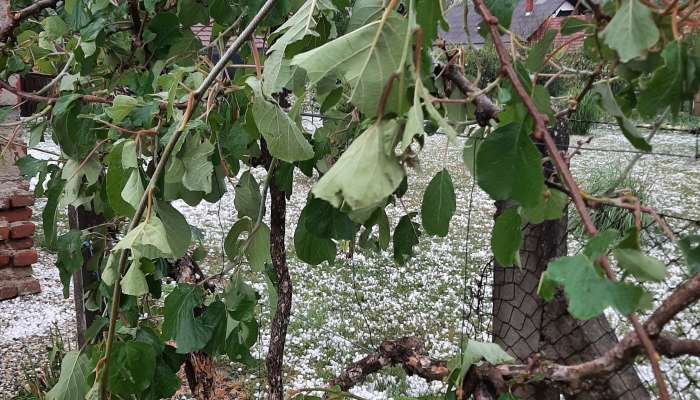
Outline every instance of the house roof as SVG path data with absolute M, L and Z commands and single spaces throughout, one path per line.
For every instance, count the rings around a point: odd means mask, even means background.
M 465 44 L 470 43 L 464 29 L 464 11 L 465 3 L 468 7 L 468 26 L 471 42 L 473 45 L 481 45 L 486 41 L 479 31 L 479 26 L 482 20 L 481 16 L 474 8 L 472 1 L 466 0 L 462 4 L 453 7 L 448 10 L 446 14 L 446 19 L 449 26 L 449 31 L 441 33 L 441 37 L 449 44 Z M 525 12 L 526 0 L 519 0 L 513 12 L 510 30 L 521 39 L 526 40 L 552 15 L 568 0 L 535 0 L 534 5 L 534 11 L 530 13 Z M 510 38 L 505 34 L 502 39 L 508 42 Z

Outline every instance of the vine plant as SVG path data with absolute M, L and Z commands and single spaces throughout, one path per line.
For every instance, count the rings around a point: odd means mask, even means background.
M 463 114 L 478 126 L 465 146 L 465 165 L 491 199 L 508 205 L 495 221 L 491 242 L 496 261 L 503 266 L 518 267 L 522 225 L 560 217 L 570 198 L 591 237 L 581 253 L 553 261 L 541 278 L 539 294 L 549 300 L 562 289 L 574 318 L 591 319 L 610 307 L 629 319 L 634 329 L 604 356 L 576 366 L 547 362 L 519 366 L 495 344 L 468 341 L 456 365 L 429 358 L 413 339 L 389 340 L 334 380 L 327 392 L 347 390 L 384 366 L 396 364 L 427 379 L 448 380 L 448 396 L 494 398 L 536 378 L 576 393 L 588 381 L 627 366 L 640 353 L 650 359 L 661 398 L 669 398 L 658 364 L 659 355 L 700 354 L 700 342 L 661 334 L 665 323 L 700 298 L 700 236 L 689 236 L 678 241 L 689 266 L 687 279 L 642 323 L 635 314 L 650 304 L 645 282 L 666 280 L 665 266 L 641 250 L 638 227 L 621 235 L 612 231 L 598 232 L 587 212 L 589 207 L 612 206 L 655 215 L 631 195 L 615 198 L 592 198 L 581 191 L 551 133 L 591 91 L 633 146 L 646 152 L 652 148 L 629 119 L 675 112 L 700 89 L 700 41 L 692 28 L 698 25 L 698 3 L 693 0 L 635 0 L 579 1 L 593 17 L 564 21 L 561 33 L 583 35 L 585 55 L 598 64 L 593 71 L 573 70 L 556 63 L 566 46 L 552 46 L 556 33 L 548 32 L 540 42 L 527 49 L 513 37 L 511 49 L 504 47 L 515 0 L 473 0 L 484 22 L 480 31 L 495 44 L 503 76 L 481 89 L 464 77 L 462 52 L 440 45 L 439 31 L 448 29 L 439 0 L 64 0 L 5 0 L 0 3 L 0 87 L 39 106 L 33 116 L 4 126 L 27 125 L 31 148 L 49 134 L 60 150 L 53 160 L 21 159 L 18 164 L 26 176 L 38 176 L 36 194 L 48 197 L 42 216 L 46 243 L 58 250 L 57 266 L 67 294 L 73 272 L 87 264 L 100 278 L 85 295 L 86 305 L 103 313 L 86 333 L 88 344 L 66 355 L 58 384 L 48 393 L 48 399 L 157 399 L 171 396 L 181 386 L 176 372 L 195 357 L 228 356 L 232 361 L 254 364 L 250 351 L 259 334 L 254 310 L 260 296 L 242 279 L 241 269 L 264 276 L 269 287 L 273 317 L 266 364 L 269 396 L 281 400 L 284 346 L 292 300 L 292 281 L 286 266 L 286 199 L 292 192 L 295 171 L 317 178 L 296 224 L 293 243 L 297 257 L 310 264 L 335 261 L 341 241 L 392 253 L 397 264 L 409 262 L 422 233 L 444 237 L 457 207 L 451 173 L 441 170 L 425 189 L 420 210 L 405 210 L 400 200 L 428 135 L 444 133 L 453 151 Z M 238 217 L 224 241 L 228 267 L 215 275 L 182 281 L 172 267 L 195 247 L 189 222 L 171 203 L 180 199 L 190 205 L 221 201 L 228 180 L 235 183 L 235 207 Z M 103 216 L 106 224 L 59 232 L 56 221 L 67 206 L 83 208 Z M 581 93 L 562 104 L 549 96 L 546 81 L 582 76 L 587 82 Z M 310 97 L 329 120 L 312 134 L 301 129 L 301 106 Z M 43 88 L 17 89 L 8 78 L 31 73 L 49 76 Z M 212 388 L 188 373 L 189 384 L 201 398 L 210 398 Z M 212 27 L 211 43 L 204 46 L 192 30 L 198 24 Z M 386 207 L 398 207 L 404 214 L 393 228 L 387 217 Z M 180 282 L 164 296 L 163 285 L 168 276 Z M 262 186 L 251 172 L 255 167 L 267 170 Z M 446 96 L 446 86 L 461 91 L 463 99 Z M 149 299 L 163 297 L 163 308 L 151 308 Z M 94 250 L 90 259 L 82 257 L 86 242 Z M 546 65 L 559 71 L 552 76 L 541 72 Z M 545 179 L 544 168 L 553 168 L 554 175 Z

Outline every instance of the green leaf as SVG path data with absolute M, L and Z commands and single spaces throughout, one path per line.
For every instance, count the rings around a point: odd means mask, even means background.
M 516 4 L 516 0 L 484 0 L 485 5 L 498 20 L 499 24 L 508 29 L 510 26 L 512 17 Z M 482 31 L 481 25 L 479 30 Z
M 197 286 L 186 284 L 178 284 L 172 292 L 166 297 L 164 307 L 163 336 L 167 339 L 175 340 L 178 354 L 184 354 L 200 350 L 205 347 L 212 335 L 215 324 L 207 324 L 205 319 L 201 316 L 195 317 L 195 309 L 202 306 L 203 300 L 203 292 L 201 288 Z
M 665 265 L 655 258 L 645 255 L 640 250 L 632 249 L 618 248 L 613 250 L 613 254 L 618 263 L 619 267 L 630 273 L 634 276 L 643 281 L 652 281 L 659 282 L 664 280 L 666 273 L 666 269 Z
M 496 343 L 482 342 L 469 339 L 462 353 L 463 361 L 462 368 L 464 371 L 468 370 L 469 366 L 483 359 L 493 365 L 506 364 L 514 362 L 515 360 L 512 356 L 507 353 Z
M 394 120 L 389 120 L 373 125 L 358 137 L 351 144 L 329 171 L 323 175 L 313 188 L 312 193 L 317 197 L 327 201 L 337 208 L 346 206 L 352 210 L 372 209 L 377 206 L 396 190 L 403 179 L 405 173 L 393 151 L 388 155 L 383 148 L 386 141 L 391 142 L 395 136 L 398 126 Z
M 679 247 L 685 258 L 688 267 L 689 273 L 692 276 L 700 272 L 700 235 L 690 235 L 685 237 L 679 241 Z
M 302 210 L 294 234 L 294 247 L 298 258 L 307 263 L 313 265 L 317 265 L 327 260 L 331 262 L 335 259 L 337 250 L 335 243 L 330 238 L 330 234 L 334 229 L 332 221 L 323 220 L 328 217 L 328 215 L 338 211 L 325 201 L 318 199 L 312 199 Z M 325 224 L 314 231 L 328 235 L 317 235 L 309 229 L 315 224 Z M 328 206 L 332 209 L 328 211 Z M 322 206 L 321 210 L 317 209 Z M 320 215 L 322 219 L 318 219 Z
M 256 291 L 251 286 L 247 284 L 241 279 L 236 277 L 232 277 L 224 292 L 224 300 L 226 308 L 231 315 L 231 317 L 239 321 L 251 319 L 255 317 L 255 308 L 258 299 Z
M 108 382 L 108 392 L 128 398 L 133 394 L 137 394 L 147 389 L 153 383 L 153 379 L 156 362 L 156 356 L 153 348 L 150 344 L 139 342 L 130 341 L 121 343 L 115 343 L 113 353 L 109 360 L 110 364 Z
M 252 270 L 256 272 L 260 272 L 264 271 L 266 263 L 271 263 L 272 261 L 270 253 L 270 230 L 268 226 L 261 222 L 260 226 L 254 234 L 245 253 Z
M 70 231 L 58 237 L 56 241 L 57 257 L 56 265 L 59 271 L 60 279 L 63 285 L 63 295 L 66 300 L 69 296 L 69 292 L 70 284 L 73 273 L 80 269 L 83 265 L 82 244 L 82 234 L 80 230 L 70 230 Z
M 601 314 L 607 306 L 612 306 L 625 315 L 637 310 L 643 301 L 644 291 L 636 286 L 618 282 L 611 282 L 597 271 L 591 260 L 582 255 L 562 257 L 550 263 L 547 270 L 542 279 L 550 279 L 557 284 L 564 286 L 564 292 L 569 302 L 568 311 L 575 318 L 581 320 L 588 320 Z M 541 282 L 540 288 L 550 286 Z
M 663 50 L 661 54 L 664 60 L 664 65 L 655 71 L 652 78 L 638 96 L 637 108 L 641 115 L 651 118 L 668 106 L 676 115 L 684 101 L 692 99 L 697 90 L 697 85 L 692 85 L 693 78 L 698 76 L 695 67 L 688 57 L 688 48 L 686 44 L 675 41 L 668 44 Z
M 49 37 L 53 39 L 61 38 L 67 33 L 69 29 L 65 22 L 58 16 L 50 16 L 44 19 L 43 19 L 41 23 Z
M 243 256 L 243 247 L 245 243 L 245 239 L 240 239 L 241 234 L 245 232 L 250 232 L 253 226 L 251 219 L 244 217 L 234 223 L 226 237 L 224 243 L 224 251 L 228 258 L 232 262 L 236 262 L 238 258 Z
M 122 279 L 121 285 L 122 293 L 133 296 L 141 296 L 147 294 L 149 291 L 148 284 L 144 273 L 141 269 L 141 264 L 140 259 L 134 259 Z
M 485 139 L 479 148 L 476 161 L 477 171 L 477 181 L 480 187 L 485 191 L 495 200 L 515 199 L 524 207 L 535 207 L 541 199 L 544 188 L 543 175 L 539 152 L 529 137 L 525 124 L 511 123 L 495 130 Z
M 437 36 L 438 30 L 438 25 L 445 31 L 449 30 L 448 24 L 443 15 L 442 5 L 442 1 L 426 0 L 416 0 L 415 7 L 417 11 L 416 14 L 416 21 L 423 31 L 424 37 L 424 46 L 429 47 Z
M 70 94 L 59 97 L 53 107 L 52 112 L 54 116 L 59 116 L 67 112 L 69 108 L 74 102 L 83 96 L 80 94 Z
M 355 237 L 358 227 L 346 214 L 340 211 L 327 202 L 321 199 L 312 198 L 305 207 L 306 213 L 305 217 L 306 229 L 314 235 L 320 238 L 327 238 L 339 240 L 351 240 Z
M 381 0 L 356 0 L 353 5 L 348 24 L 347 31 L 350 32 L 360 28 L 367 24 L 380 19 L 384 11 L 384 2 Z
M 191 229 L 185 217 L 175 208 L 168 202 L 157 199 L 155 200 L 156 212 L 162 223 L 166 233 L 166 239 L 171 250 L 173 258 L 180 258 L 185 254 L 191 242 Z
M 239 217 L 248 217 L 253 220 L 257 220 L 260 211 L 261 197 L 259 185 L 253 176 L 249 171 L 244 171 L 241 175 L 238 182 L 235 187 L 235 193 L 234 204 Z
M 228 25 L 234 22 L 236 18 L 236 12 L 233 6 L 229 0 L 210 0 L 209 3 L 209 15 L 213 18 L 215 22 L 221 25 Z
M 413 248 L 419 243 L 420 229 L 420 225 L 411 220 L 416 216 L 416 212 L 411 212 L 400 219 L 394 231 L 393 242 L 393 246 L 394 260 L 399 264 L 403 264 L 415 254 Z
M 527 69 L 531 72 L 539 72 L 543 68 L 545 57 L 547 56 L 550 46 L 557 34 L 557 30 L 548 30 L 539 41 L 538 41 L 532 46 L 528 52 L 528 56 L 526 64 Z
M 652 147 L 637 130 L 634 124 L 630 122 L 617 103 L 617 102 L 608 83 L 597 83 L 592 90 L 598 97 L 598 102 L 602 108 L 616 118 L 624 135 L 633 146 L 638 149 L 644 151 L 651 151 Z
M 178 0 L 177 14 L 184 28 L 188 28 L 196 24 L 209 24 L 209 8 L 197 0 Z
M 587 256 L 590 260 L 595 261 L 600 257 L 606 255 L 611 247 L 616 243 L 620 236 L 618 231 L 613 229 L 607 229 L 599 233 L 589 239 L 583 249 L 583 254 Z
M 118 215 L 131 217 L 135 211 L 133 206 L 122 198 L 122 192 L 128 182 L 130 174 L 122 167 L 122 158 L 124 142 L 118 142 L 112 149 L 106 158 L 107 167 L 106 182 L 106 187 L 107 201 L 114 212 Z M 128 195 L 128 198 L 136 197 Z
M 105 111 L 115 124 L 121 123 L 131 112 L 135 108 L 138 103 L 136 99 L 130 96 L 124 95 L 117 95 L 114 99 L 111 107 L 107 107 Z
M 61 362 L 61 371 L 58 381 L 55 385 L 46 395 L 46 400 L 68 400 L 83 399 L 87 394 L 90 388 L 90 383 L 88 380 L 92 370 L 88 357 L 78 351 L 68 351 Z
M 428 234 L 435 235 L 442 237 L 447 235 L 449 228 L 449 223 L 456 210 L 456 200 L 452 180 L 448 171 L 444 169 L 435 175 L 428 185 L 423 196 L 421 211 L 422 224 Z
M 553 190 L 545 190 L 537 205 L 529 208 L 523 207 L 521 213 L 522 215 L 528 223 L 539 224 L 547 220 L 555 220 L 560 219 L 563 215 L 568 203 L 568 196 L 561 191 L 552 189 Z
M 627 62 L 635 58 L 640 57 L 646 54 L 647 49 L 655 45 L 659 39 L 660 35 L 652 15 L 652 11 L 638 0 L 622 0 L 622 5 L 601 33 L 604 43 L 617 52 L 622 62 Z
M 522 243 L 522 230 L 521 232 L 522 221 L 520 216 L 515 208 L 507 208 L 496 219 L 492 234 L 491 243 L 491 248 L 496 260 L 501 266 L 506 267 L 520 265 L 519 250 Z
M 115 251 L 129 249 L 132 251 L 134 258 L 139 257 L 143 257 L 151 259 L 163 257 L 168 258 L 173 258 L 173 252 L 167 240 L 167 232 L 164 225 L 159 218 L 152 216 L 149 221 L 141 223 L 122 238 L 113 249 Z
M 185 188 L 192 191 L 200 191 L 206 193 L 212 192 L 212 176 L 214 168 L 210 159 L 215 149 L 214 145 L 210 143 L 208 139 L 202 138 L 198 135 L 191 135 L 187 140 L 182 151 L 183 154 L 182 159 L 184 170 L 184 174 L 182 178 L 182 182 Z
M 313 148 L 303 135 L 296 124 L 291 120 L 288 114 L 283 111 L 276 103 L 272 103 L 261 97 L 256 97 L 252 110 L 255 116 L 255 122 L 259 130 L 266 141 L 270 153 L 273 157 L 290 163 L 310 159 L 314 156 Z
M 316 84 L 328 74 L 338 74 L 351 88 L 350 101 L 369 117 L 375 116 L 384 87 L 391 74 L 400 69 L 403 39 L 408 33 L 408 25 L 402 17 L 390 16 L 385 22 L 375 21 L 317 48 L 295 56 L 292 60 L 292 65 L 297 65 L 306 70 L 310 85 Z

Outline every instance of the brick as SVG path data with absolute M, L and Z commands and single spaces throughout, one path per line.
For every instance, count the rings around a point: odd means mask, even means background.
M 32 270 L 31 266 L 24 266 L 20 267 L 16 267 L 4 268 L 0 269 L 0 281 L 7 283 L 11 283 L 20 279 L 28 278 L 32 278 Z
M 8 222 L 4 220 L 0 220 L 0 240 L 7 240 L 10 236 L 10 229 L 9 224 Z
M 16 208 L 21 207 L 30 206 L 34 204 L 34 197 L 30 192 L 23 191 L 15 194 L 10 198 L 10 203 L 12 207 Z
M 32 209 L 25 207 L 19 208 L 13 208 L 8 210 L 4 210 L 0 211 L 0 219 L 4 219 L 8 222 L 27 221 L 31 220 L 32 213 Z
M 12 258 L 12 253 L 8 251 L 4 250 L 0 250 L 0 268 L 10 265 Z
M 6 196 L 5 193 L 1 192 L 0 193 L 0 210 L 5 210 L 11 208 L 11 206 L 10 197 Z
M 22 295 L 40 293 L 41 289 L 39 281 L 34 278 L 27 278 L 16 282 L 16 286 L 19 295 Z
M 28 237 L 0 242 L 0 250 L 9 250 L 7 251 L 16 250 L 28 249 L 34 246 L 34 242 L 33 238 L 29 237 Z
M 17 221 L 19 222 L 14 222 L 10 224 L 10 236 L 12 239 L 16 239 L 29 237 L 33 235 L 35 231 L 35 226 L 33 222 L 27 221 Z
M 18 296 L 19 292 L 17 287 L 13 285 L 11 286 L 0 286 L 0 300 L 12 299 L 13 298 Z
M 14 253 L 12 261 L 12 266 L 25 266 L 33 264 L 37 262 L 38 256 L 36 250 L 32 249 L 26 250 L 19 250 Z

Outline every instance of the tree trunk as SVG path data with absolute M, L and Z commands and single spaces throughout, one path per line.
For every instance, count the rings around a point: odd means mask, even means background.
M 283 400 L 283 383 L 282 379 L 283 359 L 287 329 L 289 324 L 292 300 L 292 286 L 286 258 L 285 235 L 286 201 L 284 192 L 277 188 L 272 178 L 270 184 L 271 207 L 270 214 L 270 248 L 272 263 L 277 279 L 277 303 L 276 312 L 272 320 L 268 354 L 266 361 L 269 398 L 273 400 Z
M 94 311 L 88 310 L 85 306 L 85 302 L 84 298 L 86 289 L 98 283 L 98 278 L 96 272 L 89 270 L 88 265 L 91 258 L 95 256 L 92 251 L 92 247 L 88 246 L 83 246 L 82 250 L 83 256 L 83 266 L 73 274 L 73 288 L 74 302 L 76 317 L 76 331 L 78 347 L 81 348 L 86 344 L 85 333 L 86 329 L 92 324 L 98 314 Z M 80 230 L 93 227 L 105 222 L 103 216 L 81 206 L 77 208 L 69 205 L 68 212 L 69 228 Z M 96 255 L 102 258 L 102 254 Z
M 567 254 L 567 238 L 568 218 L 565 212 L 561 219 L 528 226 L 523 230 L 523 245 L 520 251 L 522 269 L 495 266 L 494 271 L 493 298 L 493 340 L 522 362 L 538 353 L 543 357 L 559 363 L 576 363 L 592 359 L 600 355 L 617 343 L 617 338 L 606 317 L 602 315 L 588 321 L 579 321 L 568 315 L 566 299 L 560 292 L 551 303 L 545 303 L 537 294 L 540 277 L 549 262 Z M 609 399 L 642 400 L 649 399 L 649 395 L 633 367 L 629 367 L 611 376 L 607 381 L 596 385 L 595 389 L 569 398 L 578 400 L 599 399 Z M 530 392 L 516 394 L 522 398 L 552 400 L 559 399 L 560 393 L 552 388 L 535 386 Z M 560 147 L 568 146 L 568 135 L 563 121 L 559 121 L 556 138 Z M 551 165 L 545 165 L 545 175 L 552 175 Z

